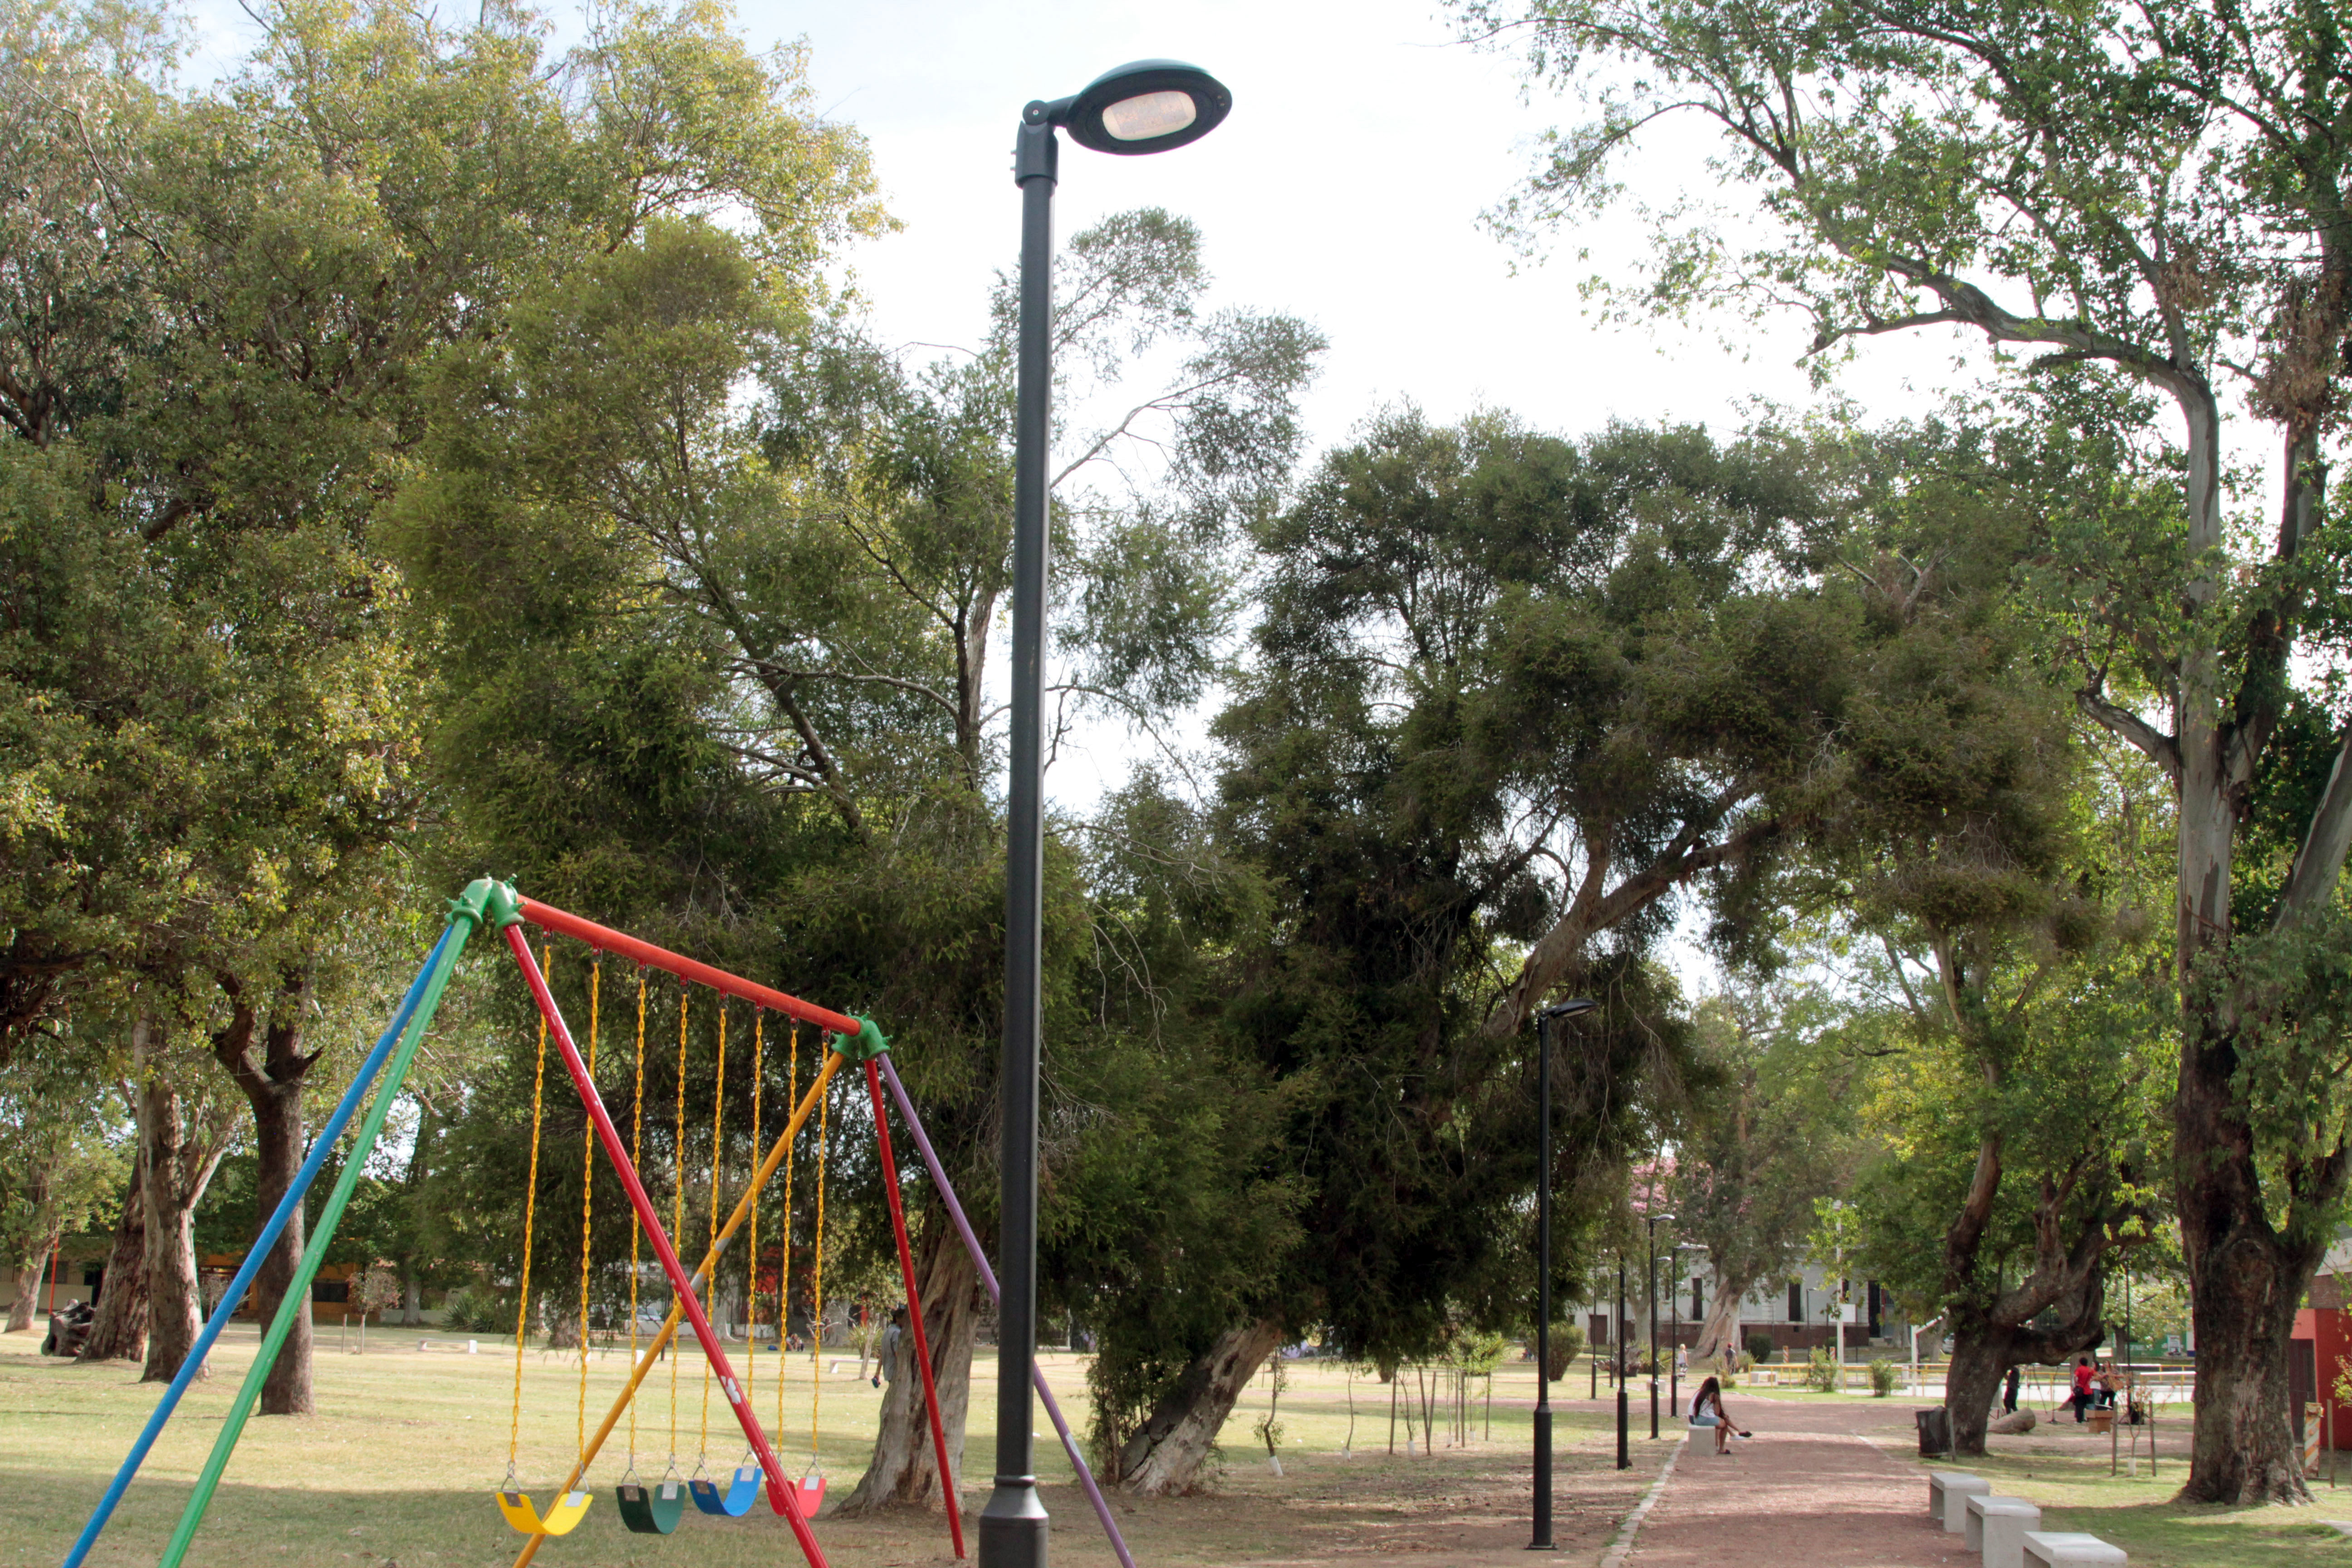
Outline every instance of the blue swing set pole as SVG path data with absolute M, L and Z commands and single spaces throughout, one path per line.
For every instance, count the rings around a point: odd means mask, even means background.
M 63 1568 L 80 1567 L 185 1391 L 204 1367 L 206 1357 L 339 1141 L 415 1011 L 454 928 L 447 925 L 408 989 L 391 1023 L 354 1076 L 339 1104 L 319 1131 L 312 1149 L 220 1300 L 64 1562 Z

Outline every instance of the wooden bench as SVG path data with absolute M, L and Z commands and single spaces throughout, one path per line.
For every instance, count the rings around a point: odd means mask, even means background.
M 1929 1513 L 1950 1533 L 1964 1534 L 1966 1530 L 1965 1500 L 1968 1496 L 1990 1494 L 1990 1484 L 1981 1478 L 1969 1473 L 1948 1470 L 1933 1470 L 1929 1476 Z
M 1965 1548 L 1979 1555 L 1984 1568 L 2024 1568 L 2022 1543 L 2025 1531 L 2038 1529 L 2041 1521 L 2039 1507 L 2021 1498 L 1980 1494 L 1965 1497 Z
M 2079 1532 L 2047 1532 L 2029 1531 L 2022 1535 L 2022 1568 L 2125 1568 L 2128 1559 L 2123 1550 L 2090 1534 Z

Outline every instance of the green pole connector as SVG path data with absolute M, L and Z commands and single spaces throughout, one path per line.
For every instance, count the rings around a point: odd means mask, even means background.
M 368 1159 L 470 934 L 494 920 L 509 924 L 518 918 L 512 888 L 481 878 L 448 904 L 448 923 L 457 928 L 427 983 L 422 999 L 390 1064 L 257 1353 L 247 1373 L 159 1563 L 159 1568 L 180 1568 L 254 1406 L 299 1312 L 308 1313 L 312 1284 Z
M 859 1033 L 853 1037 L 838 1037 L 834 1048 L 847 1060 L 860 1062 L 873 1060 L 887 1053 L 891 1046 L 889 1040 L 883 1036 L 875 1021 L 862 1015 L 851 1015 L 857 1017 L 862 1026 Z

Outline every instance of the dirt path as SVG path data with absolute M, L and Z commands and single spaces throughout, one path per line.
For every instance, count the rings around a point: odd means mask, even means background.
M 1626 1561 L 1627 1568 L 1673 1568 L 1757 1560 L 1811 1568 L 1958 1568 L 1976 1561 L 1962 1548 L 1962 1538 L 1946 1532 L 1926 1514 L 1926 1469 L 1881 1447 L 1890 1419 L 1908 1413 L 1881 1407 L 1734 1398 L 1734 1412 L 1755 1434 L 1753 1440 L 1734 1439 L 1729 1458 L 1715 1457 L 1711 1432 L 1696 1432 L 1662 1495 L 1649 1513 Z

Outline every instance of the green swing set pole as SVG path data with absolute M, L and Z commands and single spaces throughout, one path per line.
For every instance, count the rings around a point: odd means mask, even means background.
M 452 939 L 442 950 L 414 1016 L 394 1057 L 272 1322 L 239 1390 L 158 1566 L 180 1568 L 266 1380 L 290 1331 L 296 1312 L 309 1311 L 310 1289 L 364 1166 L 468 938 L 486 923 L 501 928 L 520 919 L 516 893 L 505 885 L 484 878 L 470 884 L 447 908 Z

